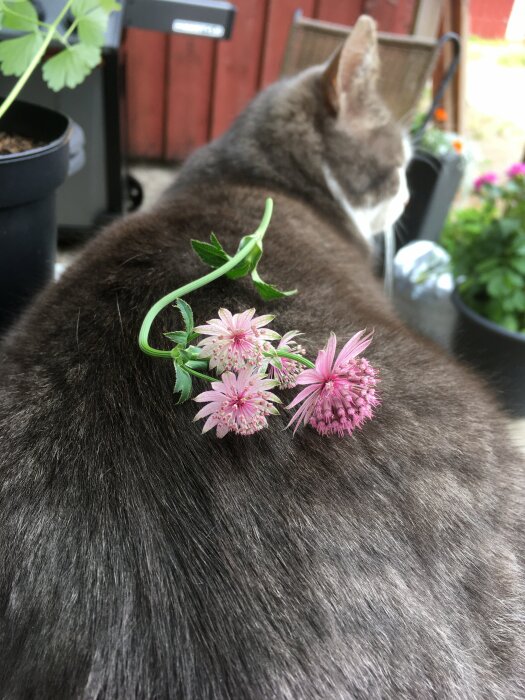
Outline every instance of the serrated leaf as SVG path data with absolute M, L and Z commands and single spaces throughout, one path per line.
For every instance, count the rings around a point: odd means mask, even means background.
M 120 11 L 121 5 L 113 0 L 98 0 L 98 4 L 99 4 L 102 10 L 109 14 L 114 11 Z
M 101 49 L 93 46 L 86 46 L 82 44 L 76 44 L 68 47 L 48 60 L 43 67 L 43 77 L 50 88 L 55 91 L 59 91 L 64 87 L 74 88 L 83 81 L 86 76 L 98 65 L 101 59 Z
M 237 279 L 245 276 L 252 272 L 255 268 L 262 255 L 262 246 L 260 243 L 255 245 L 247 256 L 231 270 L 227 274 L 226 276 L 231 279 Z M 242 238 L 239 244 L 237 252 L 242 251 L 253 239 L 253 234 Z
M 194 324 L 193 313 L 191 307 L 187 302 L 182 299 L 176 299 L 176 306 L 179 310 L 182 316 L 185 325 L 185 329 L 187 334 L 191 334 L 194 328 Z
M 3 15 L 2 28 L 20 31 L 34 31 L 38 30 L 38 15 L 33 5 L 27 0 L 23 0 L 19 2 L 14 2 L 11 0 L 2 4 Z M 15 14 L 11 14 L 9 10 L 13 10 Z M 17 16 L 22 15 L 23 17 Z
M 256 269 L 252 271 L 251 276 L 255 286 L 260 295 L 263 300 L 268 301 L 291 296 L 297 293 L 297 289 L 285 291 L 280 290 L 276 287 L 263 281 L 260 277 Z
M 221 246 L 195 240 L 191 240 L 191 244 L 194 250 L 204 263 L 214 268 L 220 267 L 222 265 L 230 259 Z
M 173 343 L 179 344 L 186 345 L 187 341 L 187 333 L 183 331 L 177 331 L 175 332 L 170 332 L 164 333 L 164 336 L 171 340 Z
M 174 362 L 176 378 L 174 393 L 180 393 L 180 396 L 177 402 L 179 404 L 184 402 L 190 398 L 192 390 L 192 380 L 190 374 L 182 367 Z
M 34 56 L 40 48 L 43 42 L 42 35 L 38 32 L 33 32 L 24 36 L 3 40 L 0 44 L 0 71 L 7 76 L 11 75 L 20 76 L 26 70 Z
M 108 14 L 103 10 L 97 9 L 78 19 L 78 25 L 77 30 L 79 39 L 87 46 L 101 47 L 104 43 L 104 37 L 108 22 Z

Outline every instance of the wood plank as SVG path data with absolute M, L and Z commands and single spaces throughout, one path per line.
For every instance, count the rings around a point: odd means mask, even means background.
M 262 66 L 260 80 L 260 88 L 264 87 L 278 79 L 282 67 L 286 46 L 294 15 L 299 10 L 307 17 L 312 17 L 315 4 L 314 0 L 270 0 L 269 4 L 264 42 Z
M 171 35 L 168 40 L 169 51 L 166 86 L 167 92 L 167 115 L 165 127 L 164 158 L 180 160 L 185 158 L 195 149 L 207 142 L 211 115 L 211 102 L 214 58 L 217 43 L 210 39 L 180 35 Z
M 132 157 L 161 158 L 163 153 L 165 110 L 165 91 L 167 36 L 158 32 L 134 29 L 127 30 L 125 41 L 126 59 L 126 94 L 128 145 L 128 152 Z
M 413 26 L 413 18 L 415 10 L 416 0 L 364 0 L 362 7 L 362 12 L 375 18 L 378 24 L 379 31 L 404 34 L 410 34 Z
M 315 18 L 330 22 L 353 26 L 358 17 L 362 12 L 363 0 L 344 0 L 344 3 L 340 0 L 318 0 L 315 12 Z
M 443 4 L 444 0 L 419 0 L 415 16 L 412 34 L 429 38 L 435 38 L 438 36 L 443 10 Z
M 210 138 L 214 138 L 221 134 L 229 127 L 233 120 L 244 108 L 258 90 L 264 27 L 268 0 L 236 0 L 237 15 L 232 37 L 229 41 L 220 42 L 217 49 L 217 58 L 214 71 L 214 89 Z

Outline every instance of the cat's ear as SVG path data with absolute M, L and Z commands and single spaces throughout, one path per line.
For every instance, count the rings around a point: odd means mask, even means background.
M 323 83 L 328 104 L 334 113 L 357 112 L 369 92 L 375 88 L 379 70 L 379 60 L 377 42 L 376 23 L 370 16 L 360 16 L 345 43 L 331 58 L 323 75 Z

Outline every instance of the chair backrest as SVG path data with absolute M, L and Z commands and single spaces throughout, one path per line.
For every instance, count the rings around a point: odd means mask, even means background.
M 420 99 L 423 89 L 433 70 L 438 53 L 436 41 L 428 38 L 384 33 L 378 32 L 381 71 L 378 88 L 380 93 L 396 119 L 404 121 L 411 117 Z M 310 66 L 322 63 L 340 46 L 351 30 L 351 27 L 305 18 L 297 12 L 290 31 L 281 72 L 281 76 L 293 75 Z

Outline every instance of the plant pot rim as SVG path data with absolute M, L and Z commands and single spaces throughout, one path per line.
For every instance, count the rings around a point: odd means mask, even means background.
M 452 301 L 459 310 L 472 321 L 484 327 L 488 330 L 516 341 L 525 344 L 525 333 L 522 333 L 511 331 L 498 324 L 486 318 L 475 311 L 464 302 L 460 295 L 457 287 L 455 287 L 452 294 Z
M 0 154 L 0 165 L 7 164 L 14 161 L 30 160 L 51 152 L 60 148 L 70 140 L 72 131 L 72 123 L 70 118 L 66 115 L 59 111 L 21 100 L 16 100 L 13 106 L 18 105 L 27 108 L 34 109 L 36 112 L 52 114 L 63 119 L 65 128 L 59 136 L 51 140 L 40 146 L 15 153 L 7 154 Z M 3 99 L 4 98 L 0 98 L 0 103 Z M 0 120 L 0 129 L 2 123 Z

